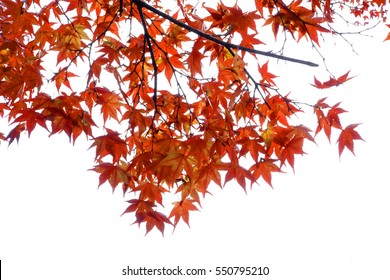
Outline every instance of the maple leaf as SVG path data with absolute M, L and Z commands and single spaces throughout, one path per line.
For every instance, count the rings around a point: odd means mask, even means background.
M 282 166 L 284 164 L 286 160 L 293 169 L 294 169 L 295 155 L 298 154 L 302 155 L 306 153 L 303 150 L 304 138 L 300 137 L 295 137 L 289 141 L 283 148 L 280 153 L 279 158 Z
M 318 120 L 318 124 L 315 133 L 316 136 L 323 128 L 324 130 L 326 135 L 329 141 L 330 141 L 331 131 L 331 126 L 329 122 L 329 119 L 325 116 L 324 109 L 326 109 L 330 107 L 327 103 L 324 102 L 326 98 L 321 98 L 323 99 L 318 100 L 317 104 L 314 107 L 314 111 L 316 115 Z
M 25 123 L 25 127 L 28 133 L 29 137 L 31 133 L 34 129 L 37 123 L 42 127 L 46 129 L 48 129 L 47 128 L 44 115 L 41 114 L 32 109 L 28 108 L 24 109 L 22 109 L 17 113 L 21 114 L 14 120 L 14 122 Z
M 229 15 L 223 16 L 222 20 L 227 26 L 228 24 L 230 28 L 230 32 L 234 32 L 236 31 L 241 35 L 244 40 L 248 35 L 248 29 L 250 29 L 256 32 L 257 34 L 257 29 L 255 20 L 259 19 L 261 15 L 258 15 L 256 11 L 249 12 L 243 13 L 243 12 L 240 7 L 239 8 L 237 4 L 233 7 L 227 7 L 228 12 L 229 10 Z
M 16 139 L 18 143 L 19 141 L 20 135 L 25 129 L 25 125 L 23 124 L 18 124 L 17 126 L 10 131 L 6 138 L 8 141 L 10 146 L 10 144 Z
M 256 181 L 256 177 L 251 174 L 248 170 L 237 164 L 232 164 L 228 170 L 225 176 L 225 180 L 224 185 L 228 182 L 234 178 L 245 191 L 246 189 L 246 179 L 248 179 L 251 183 L 251 187 Z
M 258 160 L 259 156 L 260 153 L 265 154 L 266 154 L 266 152 L 265 148 L 261 143 L 260 141 L 253 141 L 255 140 L 249 138 L 248 136 L 237 141 L 237 145 L 238 144 L 242 145 L 240 152 L 240 156 L 246 155 L 249 152 L 253 160 L 256 161 Z
M 250 167 L 249 171 L 251 171 L 253 176 L 256 180 L 261 177 L 266 182 L 272 187 L 271 178 L 272 180 L 272 173 L 275 172 L 281 172 L 281 170 L 274 162 L 278 161 L 277 160 L 271 159 L 263 159 L 259 162 L 256 162 L 255 164 Z
M 186 199 L 181 201 L 172 203 L 174 206 L 168 218 L 170 218 L 174 217 L 174 221 L 173 224 L 176 228 L 176 226 L 180 219 L 184 219 L 183 220 L 189 227 L 189 211 L 198 211 L 198 209 L 194 204 L 195 201 L 190 199 Z
M 144 212 L 148 212 L 153 211 L 153 207 L 155 207 L 155 204 L 152 202 L 139 199 L 133 199 L 126 201 L 130 204 L 122 214 L 123 215 L 127 213 L 135 212 L 136 211 L 140 213 Z M 141 223 L 143 219 L 145 216 L 141 219 L 140 220 L 140 215 L 139 218 L 137 218 L 136 222 Z
M 312 142 L 315 143 L 314 137 L 310 134 L 311 130 L 305 126 L 303 125 L 294 126 L 292 133 L 296 136 L 295 137 L 303 138 L 307 139 Z
M 252 35 L 247 35 L 246 37 L 242 39 L 241 45 L 248 48 L 254 48 L 254 45 L 265 44 L 262 41 L 256 38 L 256 34 L 250 34 Z M 252 53 L 253 57 L 254 56 L 256 55 Z M 245 52 L 244 51 L 243 58 L 245 54 Z
M 355 129 L 359 124 L 350 124 L 352 125 L 348 125 L 345 129 L 342 129 L 342 130 L 337 141 L 339 145 L 339 155 L 340 157 L 345 147 L 347 147 L 354 155 L 354 140 L 361 140 L 365 141 L 363 139 Z
M 220 169 L 218 164 L 214 163 L 209 163 L 209 164 L 203 167 L 199 170 L 199 178 L 198 176 L 197 183 L 198 183 L 202 186 L 208 186 L 212 180 L 213 181 L 219 186 L 222 187 Z M 206 190 L 203 188 L 202 188 L 202 189 Z M 205 192 L 202 193 L 205 194 Z
M 314 84 L 311 85 L 313 86 L 320 89 L 324 89 L 336 86 L 338 86 L 355 77 L 348 77 L 348 76 L 350 72 L 349 70 L 348 72 L 336 79 L 337 78 L 329 77 L 331 78 L 327 81 L 323 82 L 318 81 L 315 76 L 314 79 Z
M 198 191 L 195 185 L 191 179 L 187 176 L 186 175 L 179 179 L 177 181 L 178 186 L 175 193 L 177 194 L 181 194 L 181 200 L 184 200 L 190 197 L 192 197 L 200 206 L 200 199 L 198 193 Z
M 115 165 L 110 163 L 101 163 L 90 170 L 92 170 L 98 173 L 100 173 L 99 180 L 99 186 L 103 185 L 107 180 L 111 186 L 113 190 L 121 183 L 128 184 L 128 179 L 126 175 L 126 168 L 119 165 Z
M 101 105 L 101 111 L 103 115 L 103 119 L 105 123 L 106 122 L 108 118 L 112 118 L 119 122 L 119 120 L 117 116 L 118 112 L 121 113 L 120 108 L 124 105 L 120 100 L 119 96 L 116 94 L 108 90 L 107 88 L 95 87 L 94 90 L 96 93 L 97 104 Z
M 204 56 L 200 51 L 200 47 L 201 49 L 203 47 L 203 43 L 199 38 L 194 44 L 193 48 L 190 55 L 187 60 L 189 70 L 190 70 L 192 76 L 194 76 L 197 74 L 203 75 L 202 74 L 202 60 Z
M 262 83 L 266 83 L 270 85 L 276 85 L 273 79 L 277 77 L 277 76 L 273 74 L 268 71 L 268 60 L 267 62 L 260 67 L 259 65 L 258 68 L 258 69 L 261 74 L 262 78 L 260 82 Z
M 347 111 L 339 107 L 340 103 L 337 103 L 330 108 L 327 115 L 327 119 L 330 126 L 340 129 L 342 128 L 339 116 L 339 114 L 347 112 Z
M 164 233 L 165 223 L 172 224 L 170 220 L 163 214 L 154 210 L 155 205 L 152 201 L 137 199 L 134 199 L 127 201 L 130 205 L 127 208 L 122 215 L 128 213 L 136 212 L 136 221 L 133 223 L 138 223 L 139 226 L 142 222 L 146 222 L 146 234 L 149 233 L 155 226 L 162 234 Z
M 164 188 L 155 184 L 148 182 L 141 182 L 137 187 L 132 190 L 135 191 L 140 191 L 140 197 L 142 197 L 146 200 L 153 201 L 155 201 L 161 205 L 162 205 L 162 194 L 168 191 Z
M 53 99 L 46 94 L 43 93 L 32 99 L 33 105 L 33 109 L 36 111 L 42 109 L 42 113 L 33 113 L 40 118 L 44 118 L 45 121 L 51 121 L 51 135 L 58 133 L 65 132 L 71 141 L 72 136 L 74 144 L 79 135 L 83 132 L 88 136 L 92 136 L 92 131 L 91 126 L 96 126 L 90 115 L 82 109 L 79 103 L 82 99 L 78 96 L 64 94 Z M 43 127 L 43 122 L 38 119 L 37 121 Z
M 145 236 L 147 234 L 155 227 L 164 235 L 165 224 L 172 224 L 172 223 L 165 215 L 161 213 L 156 211 L 151 211 L 153 212 L 149 212 L 147 216 L 145 217 L 143 221 L 146 222 L 146 232 Z
M 8 70 L 2 75 L 5 79 L 0 80 L 0 95 L 9 98 L 9 100 L 16 100 L 21 94 L 23 92 L 24 82 L 23 78 L 20 73 L 18 73 L 15 71 Z
M 96 159 L 99 160 L 108 155 L 111 155 L 113 159 L 113 162 L 118 162 L 122 156 L 125 159 L 128 153 L 127 145 L 125 141 L 119 137 L 119 133 L 111 130 L 106 128 L 108 134 L 94 138 L 94 142 L 90 148 L 96 146 Z

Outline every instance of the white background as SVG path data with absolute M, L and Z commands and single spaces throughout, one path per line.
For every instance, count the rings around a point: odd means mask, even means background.
M 343 101 L 342 107 L 351 112 L 342 116 L 342 123 L 363 123 L 357 129 L 365 140 L 357 143 L 355 148 L 356 158 L 348 151 L 339 159 L 334 137 L 331 145 L 322 135 L 317 138 L 318 146 L 309 143 L 304 150 L 309 154 L 296 159 L 295 174 L 291 171 L 273 176 L 273 190 L 263 182 L 245 194 L 236 183 L 228 184 L 224 190 L 212 187 L 213 196 L 206 197 L 201 211 L 192 214 L 190 218 L 191 229 L 182 222 L 172 235 L 172 227 L 167 227 L 164 238 L 156 229 L 144 237 L 145 230 L 135 225 L 130 226 L 134 218 L 129 215 L 120 216 L 127 206 L 120 190 L 113 194 L 109 186 L 105 185 L 97 190 L 98 174 L 87 170 L 93 167 L 93 150 L 88 151 L 89 144 L 80 137 L 73 147 L 64 134 L 47 138 L 45 134 L 34 132 L 29 140 L 25 134 L 18 146 L 15 142 L 9 148 L 4 142 L 0 146 L 0 256 L 3 266 L 2 276 L 7 280 L 34 279 L 44 280 L 55 279 L 169 279 L 173 277 L 130 277 L 121 275 L 123 268 L 144 266 L 150 268 L 173 267 L 214 269 L 218 266 L 267 266 L 270 270 L 270 276 L 245 276 L 244 279 L 377 279 L 390 279 L 390 219 L 389 146 L 389 113 L 390 99 L 388 69 L 390 60 L 389 43 L 382 43 L 385 32 L 376 38 L 352 37 L 360 56 L 352 54 L 347 47 L 340 51 L 331 45 L 327 47 L 330 67 L 338 77 L 352 68 L 351 76 L 359 75 L 346 84 L 328 92 L 331 101 Z M 324 94 L 309 85 L 315 73 L 324 73 L 323 68 L 316 69 L 288 64 L 286 68 L 282 64 L 273 72 L 283 77 L 285 90 L 292 89 L 292 97 L 320 98 Z M 233 276 L 217 277 L 209 272 L 209 276 L 185 277 L 180 279 L 241 279 Z M 306 57 L 298 52 L 299 57 Z

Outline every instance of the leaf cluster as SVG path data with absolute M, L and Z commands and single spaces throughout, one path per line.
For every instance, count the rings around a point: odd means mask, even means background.
M 376 20 L 385 20 L 385 1 L 366 1 L 296 0 L 285 2 L 278 0 L 253 0 L 248 6 L 223 2 L 202 4 L 184 0 L 177 0 L 172 9 L 172 1 L 138 0 L 121 1 L 97 0 L 1 0 L 0 5 L 0 117 L 7 118 L 11 129 L 0 132 L 0 141 L 15 142 L 25 132 L 29 135 L 39 126 L 48 131 L 49 135 L 65 133 L 73 143 L 82 133 L 89 139 L 96 155 L 93 170 L 99 174 L 99 186 L 108 183 L 114 190 L 120 186 L 125 196 L 133 196 L 125 212 L 134 216 L 136 224 L 145 224 L 147 233 L 155 227 L 163 233 L 167 223 L 176 226 L 181 219 L 189 225 L 189 212 L 198 210 L 212 183 L 222 187 L 228 182 L 234 180 L 245 190 L 249 186 L 266 183 L 272 187 L 272 176 L 288 166 L 294 168 L 296 156 L 305 154 L 303 148 L 307 141 L 314 142 L 314 136 L 323 131 L 330 141 L 332 131 L 339 130 L 338 142 L 340 156 L 345 147 L 354 153 L 354 141 L 362 139 L 356 130 L 356 123 L 345 127 L 341 123 L 339 115 L 346 112 L 339 104 L 329 105 L 323 97 L 315 105 L 291 99 L 288 94 L 281 94 L 277 84 L 278 77 L 268 62 L 275 59 L 312 66 L 319 66 L 313 62 L 266 50 L 268 43 L 260 31 L 267 30 L 273 33 L 275 40 L 292 40 L 299 42 L 304 38 L 318 51 L 322 37 L 328 35 L 344 36 L 333 28 L 333 21 L 343 11 L 347 11 L 360 23 Z M 348 72 L 338 78 L 331 74 L 329 80 L 324 82 L 314 79 L 314 87 L 324 89 L 338 86 L 351 79 Z M 294 117 L 305 112 L 304 108 L 312 109 L 317 120 L 315 132 L 311 131 L 309 124 L 297 123 Z M 176 196 L 169 213 L 163 214 L 164 198 L 171 192 Z

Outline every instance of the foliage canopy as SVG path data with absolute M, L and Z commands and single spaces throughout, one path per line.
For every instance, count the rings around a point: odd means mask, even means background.
M 277 75 L 269 67 L 269 60 L 279 60 L 306 65 L 308 70 L 319 65 L 312 62 L 283 55 L 284 45 L 279 52 L 263 51 L 273 46 L 272 41 L 281 42 L 306 40 L 312 48 L 317 50 L 332 37 L 346 37 L 335 29 L 335 21 L 360 26 L 363 31 L 366 24 L 386 21 L 386 0 L 290 0 L 257 0 L 232 2 L 171 0 L 0 0 L 0 117 L 6 118 L 10 128 L 0 131 L 0 141 L 17 142 L 23 132 L 30 135 L 38 125 L 47 130 L 49 135 L 65 133 L 73 143 L 84 133 L 96 152 L 96 164 L 92 169 L 99 174 L 99 186 L 107 182 L 113 189 L 121 187 L 124 194 L 135 194 L 125 212 L 135 215 L 135 223 L 146 225 L 146 233 L 155 228 L 163 233 L 166 223 L 176 226 L 180 219 L 189 224 L 189 212 L 197 210 L 211 183 L 222 186 L 234 179 L 243 189 L 262 180 L 271 185 L 272 174 L 280 171 L 287 166 L 294 168 L 295 155 L 304 155 L 303 146 L 306 141 L 315 141 L 314 136 L 323 131 L 330 141 L 332 131 L 338 131 L 339 155 L 347 148 L 354 153 L 354 141 L 362 139 L 356 130 L 357 124 L 342 125 L 339 115 L 346 112 L 339 103 L 331 104 L 323 97 L 313 104 L 291 99 L 290 95 L 281 93 L 276 82 Z M 330 78 L 325 82 L 314 78 L 313 86 L 319 89 L 326 89 L 338 86 L 351 78 L 349 71 L 336 78 L 323 62 Z M 311 132 L 310 124 L 296 124 L 290 117 L 312 111 L 318 120 Z M 162 213 L 163 198 L 169 193 L 175 193 L 178 199 L 168 213 Z

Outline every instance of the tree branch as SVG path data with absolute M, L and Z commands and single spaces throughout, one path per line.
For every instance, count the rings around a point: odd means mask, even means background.
M 314 67 L 318 67 L 318 64 L 308 61 L 298 59 L 284 56 L 275 54 L 271 52 L 267 52 L 245 47 L 223 41 L 192 27 L 180 21 L 175 19 L 168 15 L 153 7 L 146 3 L 142 0 L 133 0 L 138 6 L 142 6 L 150 11 L 159 15 L 169 21 L 181 27 L 206 39 L 216 43 L 227 48 L 231 48 L 244 51 L 251 53 L 279 59 L 292 62 L 306 65 Z

